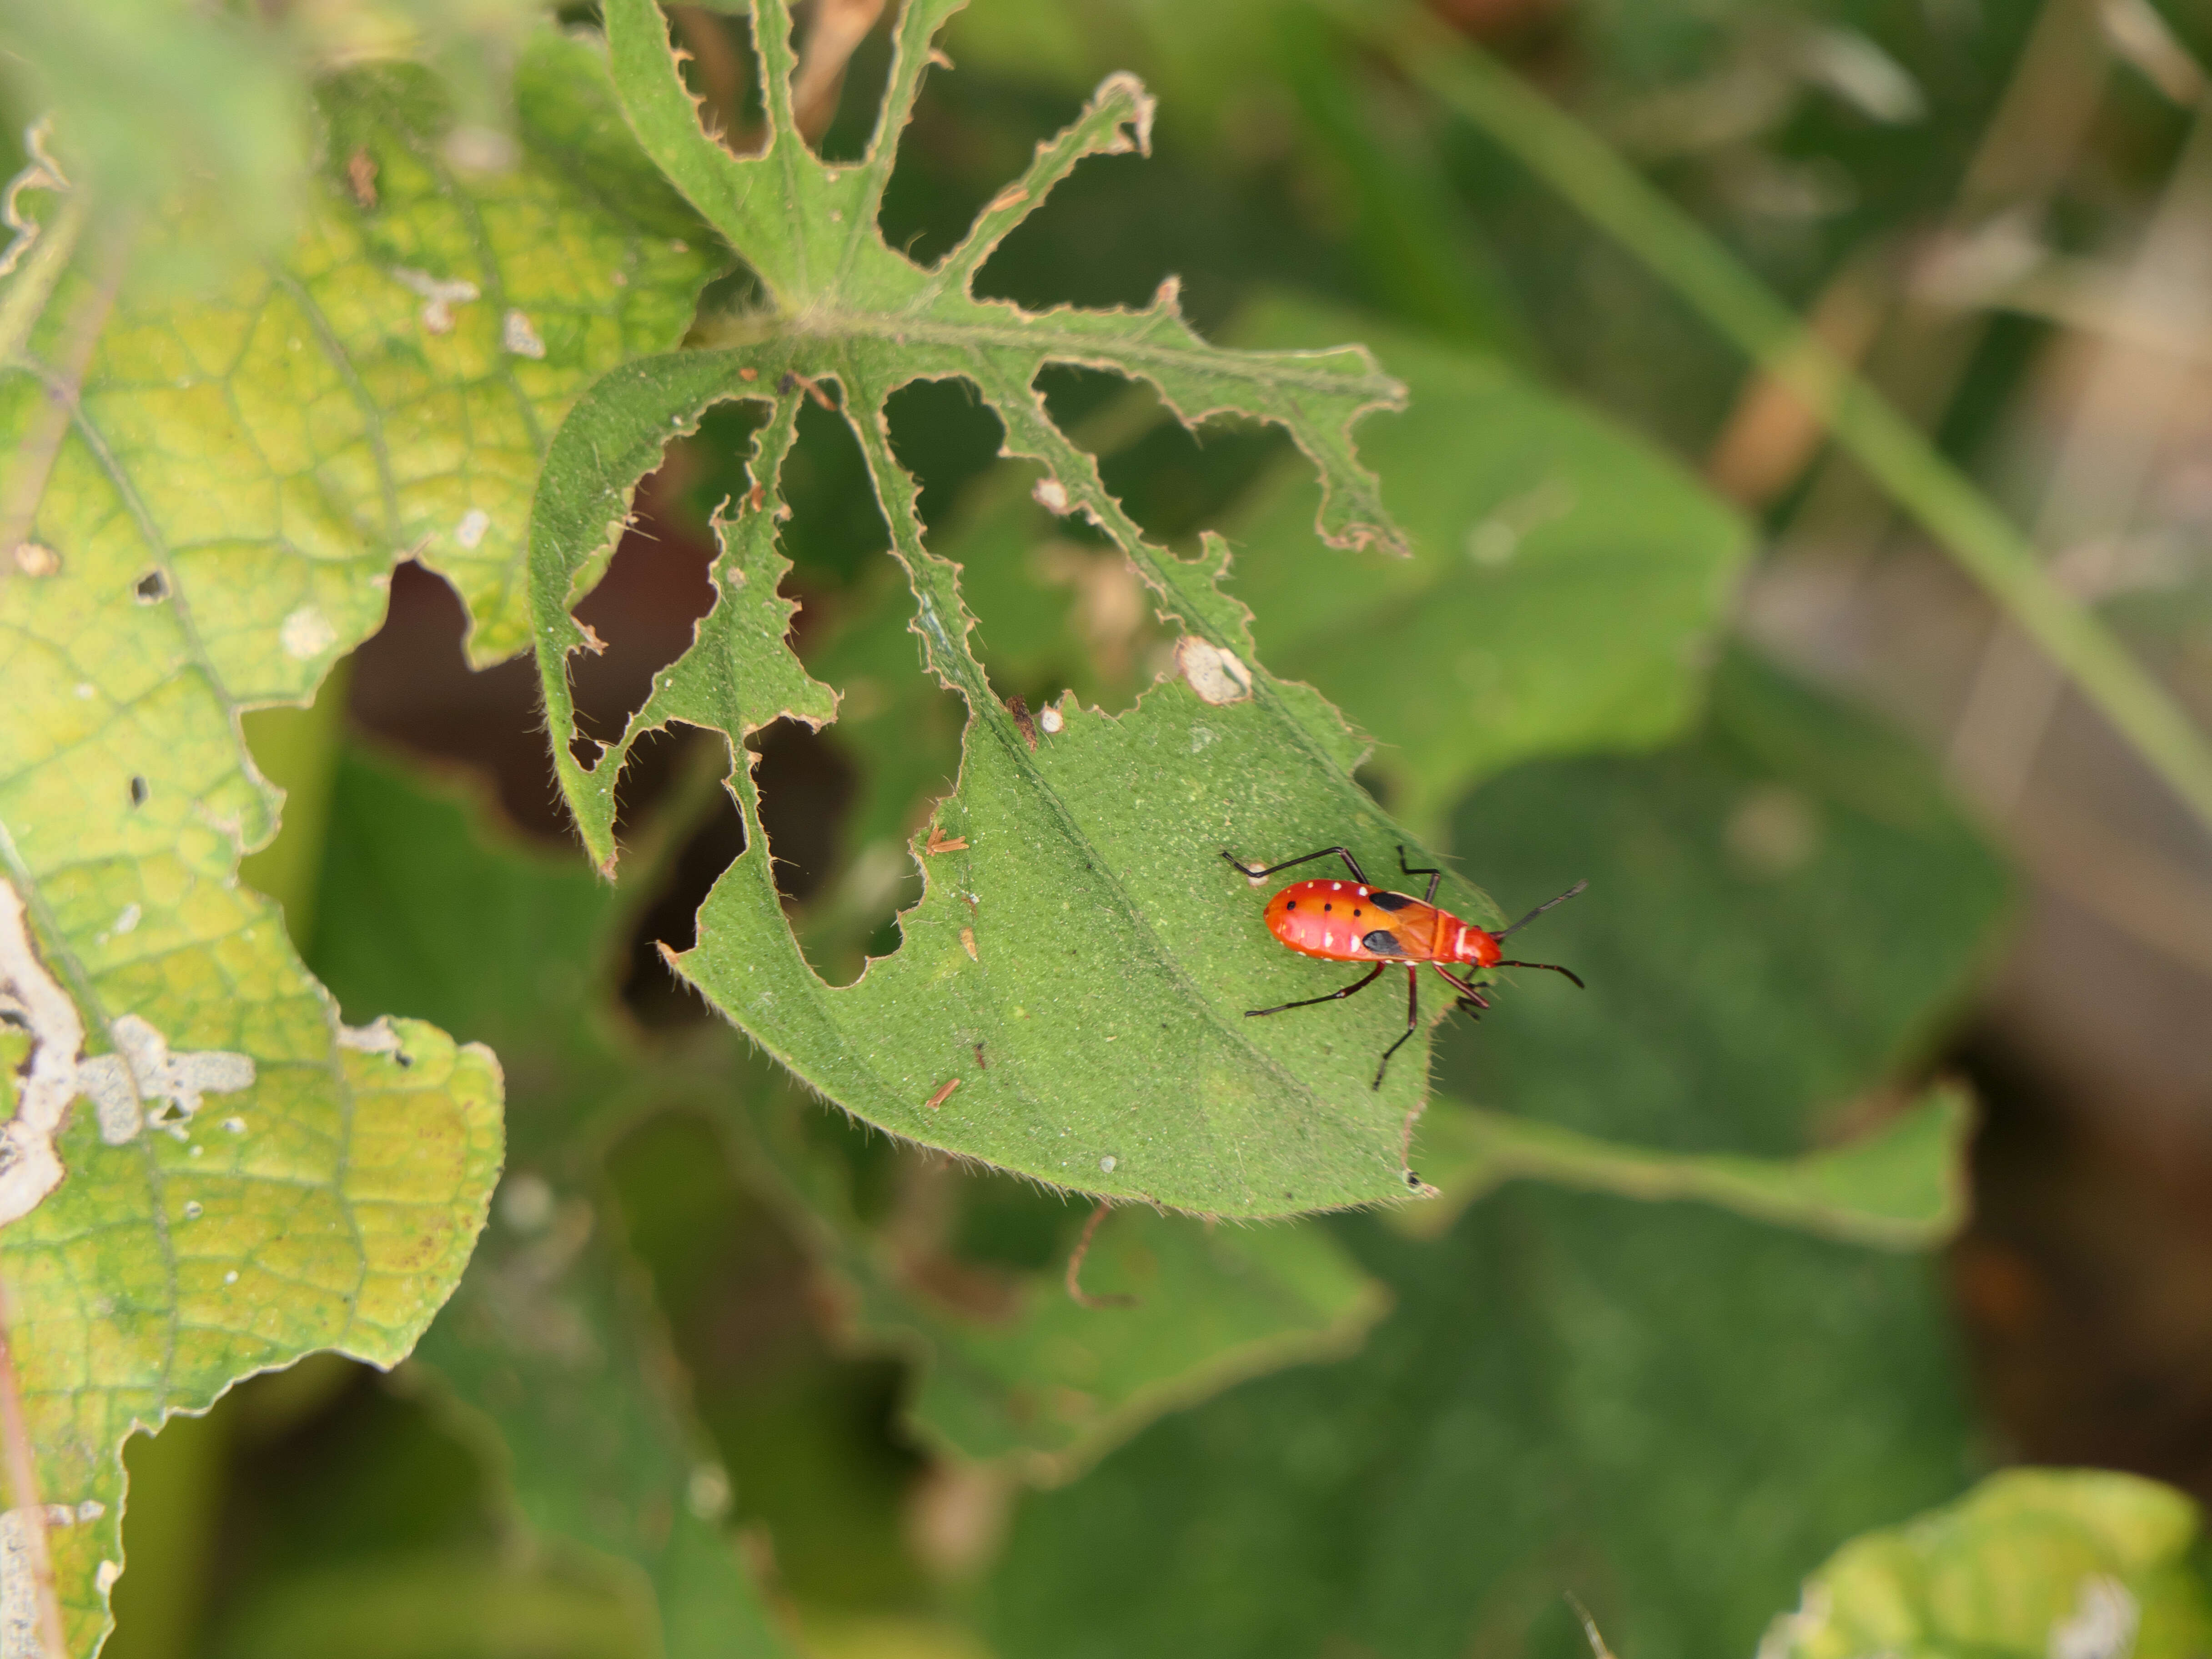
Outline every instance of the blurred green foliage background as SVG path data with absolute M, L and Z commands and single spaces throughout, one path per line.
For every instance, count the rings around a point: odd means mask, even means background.
M 983 290 L 1028 304 L 1139 305 L 1170 275 L 1207 336 L 1265 346 L 1367 340 L 1413 399 L 1359 435 L 1418 550 L 1401 563 L 1320 547 L 1304 475 L 1268 431 L 1183 428 L 1111 376 L 1067 371 L 1045 390 L 1146 529 L 1187 551 L 1220 526 L 1268 666 L 1315 684 L 1378 741 L 1362 781 L 1512 912 L 1586 876 L 1589 896 L 1545 920 L 1544 953 L 1589 979 L 1584 999 L 1527 986 L 1440 1038 L 1433 1114 L 1484 1109 L 1651 1152 L 1796 1158 L 1878 1132 L 1937 1079 L 1966 1079 L 1979 1103 L 1971 1218 L 1938 1249 L 1885 1249 L 1705 1206 L 1518 1182 L 1484 1193 L 1439 1239 L 1370 1213 L 1204 1237 L 1108 1220 L 1083 1283 L 1141 1306 L 1080 1308 L 1059 1289 L 1087 1208 L 887 1143 L 800 1095 L 662 969 L 741 835 L 706 744 L 662 741 L 626 785 L 624 881 L 609 890 L 575 854 L 554 798 L 528 665 L 468 671 L 452 591 L 403 565 L 385 625 L 302 709 L 249 720 L 256 756 L 290 792 L 283 838 L 247 866 L 350 1020 L 408 1013 L 495 1048 L 509 1080 L 510 1173 L 471 1279 L 414 1360 L 390 1376 L 313 1359 L 137 1442 L 112 1656 L 1055 1655 L 1566 1655 L 1587 1650 L 1575 1596 L 1623 1659 L 1749 1650 L 1831 1553 L 2021 1462 L 2094 1464 L 2210 1492 L 2212 1068 L 2201 1038 L 2212 961 L 2212 842 L 2160 781 L 1784 389 L 1758 373 L 1668 283 L 1370 44 L 1385 9 L 1285 0 L 975 0 L 926 88 L 883 218 L 890 243 L 933 258 L 1110 70 L 1137 71 L 1161 99 L 1153 154 L 1093 159 L 988 264 Z M 1568 112 L 1769 285 L 2035 538 L 2055 577 L 2201 719 L 2212 714 L 2211 152 L 2203 143 L 2212 12 L 2133 0 L 1431 0 L 1427 20 Z M 191 200 L 206 266 L 286 240 L 300 194 L 337 172 L 308 88 L 365 57 L 421 56 L 450 88 L 449 144 L 511 145 L 507 84 L 541 10 L 301 2 L 222 10 L 108 3 L 0 18 L 0 82 L 17 127 L 44 110 L 113 191 Z M 891 950 L 921 882 L 905 846 L 959 769 L 960 706 L 916 672 L 905 601 L 850 439 L 810 412 L 790 479 L 797 650 L 847 701 L 835 726 L 763 733 L 757 768 L 789 915 L 814 967 L 836 982 Z M 1048 517 L 996 463 L 996 421 L 959 386 L 902 392 L 892 419 L 937 550 L 962 562 L 995 690 L 1124 709 L 1163 671 L 1172 635 L 1103 539 Z M 578 609 L 613 647 L 577 673 L 587 714 L 617 722 L 703 608 L 708 516 L 744 483 L 738 416 L 673 446 L 601 588 Z M 1997 1558 L 2093 1563 L 2144 1608 L 2141 1650 L 2190 1650 L 2204 1595 L 2192 1514 L 2097 1530 L 2106 1488 L 1992 1492 L 1948 1532 L 1868 1543 L 1836 1583 L 1898 1584 L 1982 1527 Z M 744 20 L 678 9 L 695 89 L 732 134 L 757 118 Z M 820 147 L 856 155 L 886 69 L 888 19 L 860 37 Z M 2045 1650 L 1967 1621 L 1913 1652 Z M 742 273 L 708 290 L 707 318 L 744 303 Z

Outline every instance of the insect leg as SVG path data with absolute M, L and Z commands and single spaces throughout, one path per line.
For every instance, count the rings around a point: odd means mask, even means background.
M 1577 988 L 1586 988 L 1585 984 L 1577 974 L 1561 965 L 1516 961 L 1502 961 L 1491 965 L 1497 967 L 1517 967 L 1536 969 L 1559 972 L 1576 985 Z
M 1379 962 L 1371 972 L 1353 984 L 1323 996 L 1291 1002 L 1263 1009 L 1246 1011 L 1246 1017 L 1263 1017 L 1300 1007 L 1329 1002 L 1349 997 L 1372 983 L 1391 964 Z
M 1469 981 L 1460 978 L 1438 964 L 1431 963 L 1440 975 L 1461 993 L 1455 1003 L 1455 1010 L 1468 1013 L 1470 1018 L 1479 1021 L 1481 1012 L 1492 1006 L 1480 989 Z
M 1368 885 L 1363 871 L 1350 850 L 1341 846 L 1328 848 L 1263 868 L 1247 866 L 1224 848 L 1221 856 L 1248 878 L 1255 881 L 1280 871 L 1333 854 L 1341 858 L 1357 882 L 1364 885 Z
M 1408 997 L 1407 1025 L 1406 1031 L 1383 1052 L 1372 1086 L 1373 1090 L 1379 1091 L 1389 1060 L 1400 1047 L 1413 1036 L 1418 1028 L 1418 969 L 1408 966 Z
M 1583 891 L 1589 884 L 1586 878 L 1577 883 L 1565 892 L 1539 906 L 1508 927 L 1495 933 L 1492 937 L 1501 939 L 1524 927 L 1540 915 Z
M 1449 983 L 1462 994 L 1462 1002 L 1470 1002 L 1478 1007 L 1486 1009 L 1491 1006 L 1480 989 L 1471 982 L 1457 976 L 1439 964 L 1432 963 L 1431 966 Z
M 1401 844 L 1397 849 L 1401 872 L 1407 875 L 1428 875 L 1431 878 L 1423 902 L 1433 905 L 1443 872 L 1437 868 L 1413 868 L 1407 865 L 1404 846 Z

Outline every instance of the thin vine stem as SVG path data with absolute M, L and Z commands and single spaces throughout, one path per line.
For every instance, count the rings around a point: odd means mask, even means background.
M 1493 58 L 1417 8 L 1319 0 L 1326 10 L 1451 111 L 1474 124 L 1647 267 L 1768 375 L 1788 386 L 1826 425 L 1835 441 L 1967 572 L 2063 671 L 2206 827 L 2212 831 L 2212 742 L 2105 626 L 2054 580 L 2027 538 L 1910 422 L 1814 335 L 1793 310 L 1717 240 L 1577 120 L 1534 90 Z

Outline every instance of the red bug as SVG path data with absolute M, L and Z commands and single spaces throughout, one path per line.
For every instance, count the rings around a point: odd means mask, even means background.
M 1224 849 L 1221 856 L 1254 884 L 1281 870 L 1334 855 L 1342 860 L 1354 881 L 1306 880 L 1295 883 L 1275 894 L 1263 912 L 1267 928 L 1279 942 L 1298 953 L 1322 960 L 1376 963 L 1371 971 L 1353 984 L 1323 996 L 1246 1012 L 1254 1018 L 1347 998 L 1370 985 L 1392 964 L 1405 965 L 1408 975 L 1407 1029 L 1384 1051 L 1372 1086 L 1379 1091 L 1389 1060 L 1418 1028 L 1418 969 L 1426 963 L 1460 994 L 1455 1007 L 1476 1012 L 1492 1006 L 1476 987 L 1445 965 L 1469 964 L 1478 969 L 1522 967 L 1556 971 L 1583 989 L 1580 977 L 1560 965 L 1503 959 L 1500 941 L 1588 886 L 1583 880 L 1496 933 L 1477 927 L 1433 905 L 1442 872 L 1407 866 L 1402 845 L 1397 849 L 1402 873 L 1431 878 L 1421 899 L 1371 885 L 1350 849 L 1338 845 L 1267 867 L 1249 866 Z

